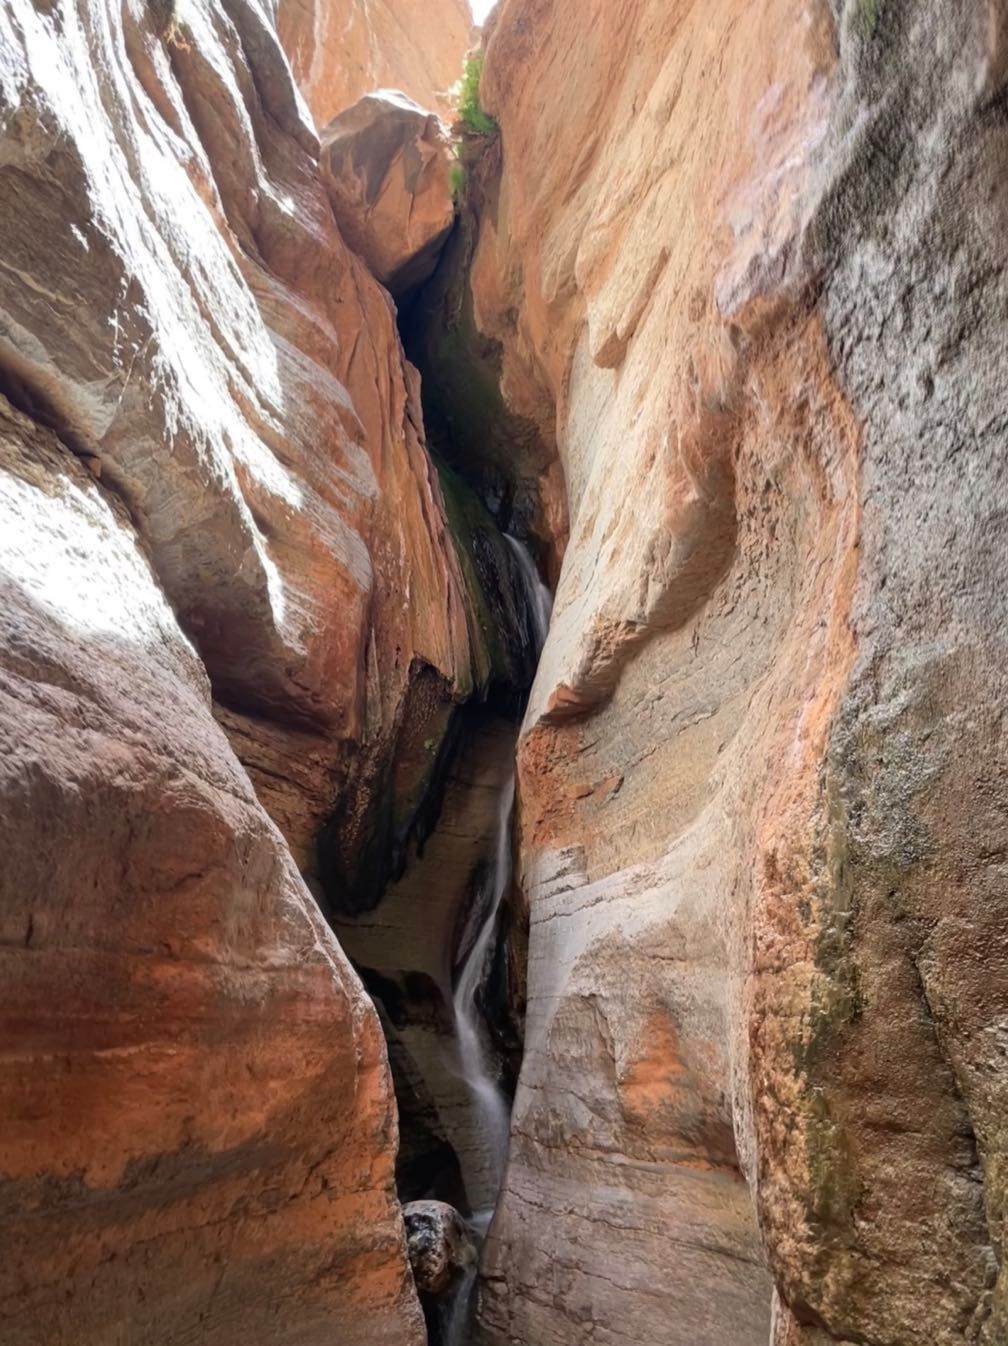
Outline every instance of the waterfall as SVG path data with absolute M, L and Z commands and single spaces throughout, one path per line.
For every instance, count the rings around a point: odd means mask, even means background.
M 513 770 L 499 792 L 496 812 L 494 858 L 487 891 L 489 895 L 480 929 L 463 963 L 452 995 L 458 1055 L 462 1077 L 471 1096 L 477 1123 L 488 1148 L 490 1191 L 470 1194 L 472 1199 L 490 1202 L 472 1215 L 469 1228 L 481 1242 L 493 1213 L 493 1206 L 502 1181 L 509 1141 L 510 1107 L 494 1073 L 485 1040 L 486 1029 L 476 1000 L 494 950 L 500 906 L 511 883 L 511 837 L 515 792 L 515 775 Z M 540 654 L 546 639 L 553 601 L 527 549 L 514 536 L 504 535 L 517 561 L 531 621 L 536 657 Z M 440 1346 L 464 1346 L 469 1340 L 473 1320 L 478 1273 L 475 1266 L 467 1272 L 451 1297 L 441 1308 Z
M 524 583 L 534 626 L 536 655 L 541 654 L 547 635 L 552 609 L 552 595 L 541 579 L 534 561 L 528 550 L 520 541 L 509 534 L 504 534 L 505 539 L 510 546 L 516 558 Z
M 459 974 L 453 998 L 458 1051 L 463 1078 L 469 1091 L 490 1153 L 493 1196 L 500 1184 L 508 1144 L 509 1110 L 506 1100 L 490 1070 L 483 1044 L 483 1028 L 476 999 L 496 932 L 498 910 L 511 878 L 511 825 L 515 785 L 513 772 L 502 789 L 498 799 L 495 838 L 495 855 L 491 878 L 490 897 L 483 923 Z
M 477 1120 L 489 1150 L 492 1191 L 487 1194 L 492 1208 L 478 1212 L 474 1219 L 488 1221 L 502 1178 L 508 1145 L 510 1109 L 491 1068 L 484 1042 L 485 1029 L 476 999 L 493 952 L 500 906 L 511 882 L 511 826 L 515 793 L 515 779 L 513 771 L 500 790 L 497 807 L 494 858 L 485 915 L 478 933 L 460 971 L 453 996 L 457 1045 L 462 1075 L 473 1102 Z M 530 553 L 516 538 L 504 535 L 517 560 L 532 623 L 536 655 L 540 655 L 547 634 L 553 601 L 549 591 L 542 582 Z

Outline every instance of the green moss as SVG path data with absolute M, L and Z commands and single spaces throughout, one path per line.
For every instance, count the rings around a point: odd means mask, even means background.
M 497 133 L 497 122 L 481 107 L 479 90 L 483 64 L 483 54 L 477 54 L 467 58 L 460 83 L 458 110 L 460 123 L 468 133 L 481 136 L 491 136 Z
M 457 202 L 462 196 L 464 192 L 466 180 L 465 168 L 461 163 L 457 163 L 450 169 L 450 183 L 453 200 Z
M 496 526 L 476 495 L 459 476 L 443 463 L 438 461 L 437 465 L 445 506 L 446 516 L 470 599 L 470 634 L 473 652 L 473 677 L 478 688 L 484 691 L 494 677 L 506 681 L 508 667 L 507 652 L 501 637 L 501 627 L 480 576 L 477 558 L 478 537 L 480 533 L 496 533 Z
M 854 15 L 857 26 L 866 38 L 873 37 L 877 27 L 882 0 L 856 0 Z

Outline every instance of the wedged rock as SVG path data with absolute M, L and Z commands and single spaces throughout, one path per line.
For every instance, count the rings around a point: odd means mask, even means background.
M 439 1296 L 445 1292 L 459 1274 L 474 1266 L 478 1255 L 476 1245 L 464 1219 L 454 1207 L 441 1201 L 424 1200 L 407 1203 L 403 1208 L 403 1213 L 409 1258 L 417 1288 L 424 1295 Z
M 1005 856 L 1006 552 L 1006 239 L 1005 15 L 1001 5 L 805 4 L 553 3 L 503 0 L 487 44 L 482 100 L 500 126 L 502 171 L 475 245 L 468 306 L 478 336 L 498 347 L 508 409 L 557 428 L 571 527 L 552 626 L 520 743 L 519 804 L 524 886 L 531 909 L 528 1021 L 507 1181 L 484 1257 L 483 1334 L 489 1343 L 613 1341 L 691 1346 L 755 1346 L 773 1332 L 777 1346 L 998 1344 L 1008 1339 L 1008 1284 L 1004 1267 L 1008 980 Z
M 63 443 L 0 397 L 0 1114 L 0 1219 L 5 1235 L 0 1277 L 3 1346 L 106 1346 L 111 1341 L 232 1346 L 238 1341 L 314 1346 L 425 1341 L 393 1179 L 396 1121 L 384 1046 L 375 1013 L 211 713 L 209 681 L 192 645 L 183 635 L 124 508 Z
M 462 74 L 464 57 L 473 40 L 472 14 L 467 0 L 343 0 L 280 0 L 277 13 L 278 31 L 299 86 L 319 128 L 370 91 L 381 88 L 399 88 L 423 106 L 435 108 L 447 103 L 447 92 Z
M 452 170 L 455 163 L 447 131 L 437 117 L 395 89 L 369 93 L 329 122 L 321 132 L 321 163 L 332 206 L 344 240 L 365 262 L 372 273 L 395 297 L 402 296 L 431 276 L 454 219 Z

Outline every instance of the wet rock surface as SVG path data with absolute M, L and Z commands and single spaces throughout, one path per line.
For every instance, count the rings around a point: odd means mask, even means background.
M 407 1203 L 403 1208 L 409 1259 L 418 1290 L 421 1294 L 440 1296 L 446 1291 L 456 1277 L 475 1265 L 477 1254 L 476 1244 L 464 1219 L 454 1207 L 439 1201 L 426 1200 Z

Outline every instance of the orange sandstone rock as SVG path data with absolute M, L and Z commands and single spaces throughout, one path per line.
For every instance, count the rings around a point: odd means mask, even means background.
M 423 1338 L 393 1186 L 396 1122 L 384 1045 L 371 1005 L 323 924 L 297 869 L 314 870 L 317 831 L 341 803 L 329 857 L 368 859 L 359 837 L 370 826 L 382 857 L 393 826 L 414 807 L 423 772 L 408 752 L 417 702 L 439 724 L 474 685 L 467 597 L 423 436 L 416 376 L 403 361 L 390 300 L 342 242 L 318 168 L 318 143 L 265 12 L 249 4 L 39 6 L 16 0 L 0 21 L 0 253 L 0 385 L 3 389 L 2 682 L 3 989 L 0 1008 L 0 1190 L 5 1238 L 2 1339 L 7 1343 L 179 1342 L 418 1342 Z
M 447 132 L 436 117 L 399 93 L 385 91 L 367 95 L 335 118 L 322 131 L 322 168 L 335 215 L 345 242 L 365 260 L 373 275 L 398 298 L 429 278 L 454 219 L 452 176 L 454 161 Z
M 1004 851 L 1005 535 L 1004 172 L 1008 148 L 1002 117 L 1004 17 L 997 6 L 688 3 L 504 0 L 489 33 L 482 96 L 501 129 L 501 174 L 475 248 L 469 299 L 478 331 L 500 345 L 504 401 L 557 435 L 571 524 L 551 630 L 519 747 L 522 863 L 531 921 L 527 1035 L 506 1186 L 485 1256 L 483 1327 L 489 1342 L 663 1341 L 687 1346 L 795 1346 L 1001 1343 L 1008 1330 L 1003 1268 L 1005 1060 L 996 1045 L 1008 1008 Z M 622 777 L 617 794 L 584 787 Z
M 297 82 L 320 128 L 362 96 L 380 88 L 398 89 L 430 110 L 447 104 L 446 93 L 461 76 L 464 56 L 475 36 L 469 0 L 373 0 L 365 5 L 356 0 L 280 0 L 277 23 L 280 38 L 288 55 Z
M 0 1271 L 0 1335 L 6 1346 L 103 1346 L 113 1340 L 234 1346 L 235 1341 L 369 1344 L 424 1341 L 393 1184 L 396 1120 L 384 1045 L 375 1014 L 212 715 L 206 672 L 180 629 L 125 510 L 51 433 L 0 400 L 0 831 L 4 861 L 0 887 L 0 1195 L 6 1248 Z

